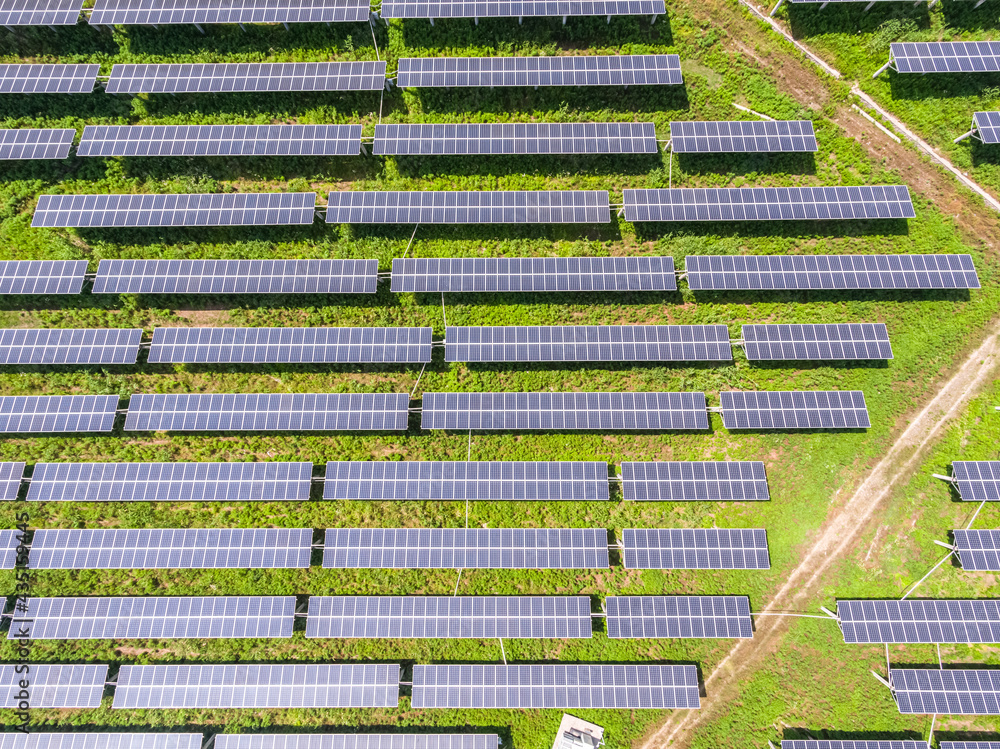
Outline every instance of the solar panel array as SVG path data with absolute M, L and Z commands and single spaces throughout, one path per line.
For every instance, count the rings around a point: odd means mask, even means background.
M 748 598 L 740 596 L 607 596 L 606 601 L 606 621 L 608 637 L 614 639 L 654 638 L 752 638 L 753 630 Z
M 606 223 L 610 221 L 608 191 L 563 190 L 559 191 L 348 191 L 330 193 L 326 215 L 326 223 L 394 224 L 398 223 L 435 224 L 548 223 Z
M 977 137 L 985 144 L 995 144 L 1000 143 L 1000 111 L 994 111 L 990 112 L 974 112 L 973 119 Z
M 32 128 L 17 128 L 15 129 L 0 129 L 0 160 L 21 160 L 64 159 L 68 157 L 76 133 L 76 129 Z M 0 8 L 0 18 L 4 11 Z
M 86 126 L 77 152 L 77 156 L 243 156 L 360 155 L 362 125 L 296 125 L 218 125 Z
M 93 91 L 100 68 L 100 64 L 0 64 L 0 93 L 9 94 L 64 93 L 68 94 L 89 93 Z
M 131 431 L 398 431 L 408 428 L 409 394 L 385 393 L 347 394 L 327 393 L 262 393 L 258 394 L 135 394 L 131 397 L 124 430 Z
M 21 543 L 18 537 L 23 538 L 23 534 L 19 530 L 13 529 L 0 529 L 0 569 L 7 570 L 13 570 L 17 565 L 17 548 Z
M 781 749 L 929 749 L 928 743 L 924 741 L 894 740 L 781 740 Z M 802 2 L 815 0 L 792 0 L 792 2 Z M 941 742 L 942 746 L 949 742 Z
M 214 741 L 219 749 L 497 749 L 500 743 L 498 735 L 478 733 L 432 734 L 414 734 L 396 733 L 388 734 L 352 733 L 348 734 L 325 733 L 321 734 L 217 734 Z
M 203 638 L 256 638 L 291 637 L 295 612 L 295 596 L 271 597 L 266 596 L 190 597 L 163 596 L 159 597 L 48 598 L 30 597 L 24 617 L 28 622 L 24 625 L 33 640 L 60 639 Z M 12 628 L 7 639 L 16 639 L 18 632 Z
M 624 325 L 614 326 L 581 325 L 567 326 L 447 327 L 446 332 L 445 362 L 496 362 L 659 361 L 729 361 L 733 359 L 728 329 L 725 325 Z
M 374 139 L 374 155 L 472 155 L 651 154 L 657 152 L 655 125 L 650 122 L 600 123 L 402 124 L 376 125 Z M 428 7 L 425 2 L 420 7 Z
M 689 286 L 693 290 L 726 290 L 911 289 L 980 288 L 980 284 L 970 255 L 862 255 L 686 256 L 685 269 Z
M 838 600 L 837 613 L 846 643 L 1000 643 L 1000 599 L 978 600 Z
M 96 708 L 100 706 L 109 667 L 105 664 L 27 664 L 30 675 L 30 703 L 32 708 Z M 18 682 L 24 677 L 15 671 L 21 664 L 11 663 L 0 665 L 0 699 L 4 705 L 13 707 L 20 701 L 13 696 L 21 689 Z
M 43 26 L 76 25 L 82 9 L 83 0 L 0 0 L 0 25 L 11 27 L 16 26 Z
M 432 328 L 155 328 L 148 361 L 154 363 L 423 363 L 431 361 Z
M 310 596 L 305 637 L 322 638 L 351 638 L 454 639 L 458 638 L 563 639 L 590 638 L 592 633 L 590 597 L 584 596 Z
M 201 749 L 204 734 L 196 733 L 107 733 L 86 731 L 73 733 L 59 733 L 53 732 L 35 733 L 24 736 L 26 745 L 25 749 Z
M 602 462 L 486 461 L 332 461 L 327 463 L 324 484 L 324 499 L 373 500 L 535 500 L 542 501 L 571 500 L 576 501 L 607 500 L 609 496 L 607 464 Z
M 16 500 L 20 488 L 25 466 L 25 462 L 0 462 L 0 501 Z
M 343 569 L 605 569 L 609 567 L 607 530 L 582 528 L 564 529 L 457 528 L 431 529 L 403 528 L 342 528 L 326 530 L 323 563 L 324 568 Z
M 0 261 L 0 295 L 15 294 L 80 294 L 88 264 L 86 260 L 68 261 Z
M 979 73 L 1000 71 L 1000 41 L 980 41 L 978 42 L 927 42 L 915 43 L 907 42 L 890 44 L 890 56 L 895 64 L 897 73 Z
M 660 665 L 638 664 L 616 665 L 554 664 L 538 665 L 418 665 L 413 669 L 412 708 L 451 708 L 646 709 L 700 708 L 697 668 L 692 665 Z
M 252 569 L 309 568 L 313 531 L 309 528 L 280 529 L 276 528 L 238 528 L 227 529 L 38 529 L 33 534 L 28 566 L 32 569 Z
M 971 669 L 955 670 L 933 669 L 890 669 L 889 678 L 900 714 L 923 714 L 954 715 L 961 714 L 1000 715 L 1000 670 L 983 670 Z
M 142 329 L 0 329 L 0 365 L 25 364 L 136 364 L 142 333 Z
M 763 392 L 729 391 L 720 393 L 724 426 L 728 429 L 812 429 L 867 428 L 871 426 L 862 391 L 779 391 Z
M 670 126 L 671 149 L 678 153 L 805 152 L 817 152 L 818 148 L 812 122 L 808 120 L 759 120 L 755 121 L 671 121 Z
M 484 0 L 441 0 L 432 4 L 418 0 L 385 0 L 379 14 L 384 18 L 398 18 L 402 19 L 423 18 L 539 17 L 638 15 L 665 15 L 665 3 L 661 0 L 585 0 L 581 3 L 568 0 L 502 0 L 498 2 L 488 2 Z
M 97 0 L 89 22 L 96 25 L 176 24 L 267 23 L 307 23 L 368 21 L 370 6 L 365 0 Z
M 954 529 L 955 547 L 964 570 L 977 571 L 1000 571 L 1000 529 L 982 530 Z
M 362 62 L 319 62 L 176 64 L 115 64 L 105 88 L 108 93 L 156 93 L 207 92 L 216 93 L 286 91 L 378 91 L 384 89 L 386 62 L 366 61 Z
M 960 497 L 963 501 L 1000 501 L 1000 461 L 952 461 L 953 472 Z
M 573 392 L 565 393 L 542 392 L 530 393 L 440 393 L 424 392 L 421 413 L 421 429 L 480 430 L 701 430 L 709 428 L 704 392 L 590 393 Z
M 119 399 L 117 395 L 65 395 L 61 396 L 0 396 L 0 433 L 108 432 L 112 431 Z
M 376 293 L 378 260 L 373 259 L 357 260 L 313 259 L 309 260 L 101 260 L 92 293 L 134 294 L 141 293 L 190 294 Z
M 196 707 L 205 708 L 305 708 L 396 707 L 398 702 L 399 664 L 220 664 L 216 665 L 123 665 L 120 669 L 112 707 L 117 709 L 150 708 L 172 709 Z
M 622 462 L 623 495 L 627 501 L 745 501 L 768 500 L 769 496 L 764 464 L 759 461 L 665 461 L 661 462 Z
M 994 741 L 960 741 L 956 742 L 940 741 L 941 749 L 1000 749 L 1000 742 Z
M 273 225 L 300 225 L 313 223 L 316 193 L 227 193 L 221 194 L 40 195 L 31 226 L 40 227 L 159 227 Z
M 856 323 L 852 324 L 796 324 L 742 325 L 742 333 L 747 359 L 753 361 L 778 360 L 888 360 L 893 358 L 886 325 L 882 323 Z
M 623 558 L 626 569 L 770 569 L 770 564 L 765 529 L 639 529 L 625 528 L 623 532 Z
M 271 501 L 308 499 L 311 486 L 312 464 L 307 462 L 278 462 L 230 463 L 39 463 L 35 465 L 27 497 L 29 501 Z
M 677 289 L 673 259 L 669 257 L 616 257 L 594 258 L 585 257 L 551 258 L 405 258 L 392 260 L 391 292 L 508 292 L 633 291 L 673 291 Z
M 915 218 L 915 214 L 907 186 L 884 185 L 880 186 L 738 188 L 624 189 L 624 216 L 626 221 L 637 222 L 767 221 L 782 220 L 895 219 Z

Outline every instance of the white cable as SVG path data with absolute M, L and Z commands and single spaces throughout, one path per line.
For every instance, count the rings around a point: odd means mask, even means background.
M 986 502 L 985 499 L 979 506 L 973 515 L 965 529 L 966 531 L 970 528 L 973 523 Z
M 949 553 L 937 563 L 933 566 L 931 570 L 915 584 L 902 596 L 901 600 L 905 600 L 908 596 L 942 564 L 952 556 L 953 552 L 949 551 Z
M 381 61 L 380 59 L 379 52 L 376 39 L 373 25 L 371 21 L 371 17 L 369 17 L 369 24 L 373 39 L 373 43 L 375 48 L 376 53 L 377 61 Z
M 445 310 L 444 293 L 442 290 L 441 294 L 441 298 L 442 314 L 445 327 L 447 327 L 447 322 Z
M 413 243 L 418 226 L 419 228 L 419 223 L 415 225 L 415 226 L 412 234 L 405 251 L 404 250 L 403 259 L 406 258 L 411 247 Z
M 425 361 L 419 373 L 409 397 L 412 399 L 415 393 L 420 380 L 425 369 L 427 365 Z

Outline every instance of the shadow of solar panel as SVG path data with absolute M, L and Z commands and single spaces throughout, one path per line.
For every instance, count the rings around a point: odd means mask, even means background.
M 310 566 L 313 529 L 240 528 L 238 529 L 40 529 L 35 531 L 30 549 L 28 566 L 32 569 L 257 569 L 306 568 Z
M 0 462 L 0 501 L 10 501 L 16 499 L 21 486 L 22 478 L 25 468 L 25 462 Z
M 623 559 L 626 569 L 732 569 L 745 570 L 770 568 L 766 532 L 762 529 L 627 529 L 623 530 Z
M 849 644 L 892 643 L 1000 643 L 1000 599 L 944 600 L 838 600 L 837 612 L 845 642 Z
M 36 227 L 134 227 L 276 225 L 300 225 L 313 223 L 316 193 L 229 193 L 219 194 L 123 195 L 41 195 L 31 223 Z
M 976 136 L 985 144 L 995 144 L 1000 143 L 1000 111 L 992 112 L 975 112 L 973 116 L 973 122 Z M 950 743 L 963 743 L 961 742 L 947 742 Z
M 426 363 L 431 361 L 432 328 L 155 328 L 148 359 L 150 363 L 174 362 L 181 363 Z
M 953 461 L 952 466 L 955 479 L 960 497 L 963 501 L 1000 501 L 1000 461 Z
M 915 214 L 907 186 L 881 185 L 875 186 L 746 188 L 683 188 L 644 190 L 624 189 L 624 219 L 633 222 L 771 221 L 780 220 L 901 219 L 914 218 Z
M 326 733 L 319 734 L 218 734 L 215 739 L 218 749 L 497 749 L 500 742 L 497 734 L 398 734 L 348 734 Z
M 397 85 L 402 88 L 413 87 L 455 87 L 586 86 L 677 85 L 683 84 L 679 55 L 629 55 L 607 56 L 586 55 L 582 56 L 530 57 L 404 58 L 398 59 Z
M 367 0 L 97 0 L 89 22 L 95 25 L 181 24 L 268 23 L 319 23 L 368 21 L 371 8 Z
M 76 25 L 83 5 L 83 0 L 0 0 L 0 25 L 9 27 L 22 26 L 47 26 Z
M 27 160 L 64 159 L 68 157 L 76 133 L 75 129 L 51 129 L 17 128 L 15 129 L 0 129 L 0 160 Z M 4 13 L 0 7 L 0 17 Z
M 781 749 L 929 749 L 928 743 L 924 741 L 876 740 L 781 740 Z M 796 2 L 819 1 L 817 0 L 791 0 Z M 841 2 L 849 0 L 830 0 L 834 2 Z
M 793 324 L 757 325 L 742 325 L 742 332 L 747 359 L 751 361 L 779 360 L 891 360 L 893 356 L 886 326 L 882 323 L 855 323 L 851 324 L 826 324 L 804 325 Z
M 558 292 L 581 291 L 673 291 L 677 288 L 673 260 L 669 257 L 612 257 L 602 258 L 406 258 L 392 260 L 391 292 L 506 292 L 517 291 Z
M 11 64 L 0 66 L 0 93 L 32 94 L 37 93 L 91 93 L 94 89 L 96 79 L 100 71 L 100 64 Z
M 447 327 L 446 332 L 445 360 L 449 362 L 567 362 L 600 361 L 616 362 L 633 361 L 729 361 L 733 359 L 728 329 L 725 325 L 626 325 L 622 326 L 518 326 L 496 327 Z
M 266 596 L 171 597 L 48 598 L 30 597 L 23 627 L 33 640 L 186 638 L 213 639 L 291 637 L 295 614 L 295 596 L 270 597 Z M 16 639 L 20 636 L 17 629 L 9 631 L 8 639 Z
M 312 638 L 475 639 L 497 638 L 512 639 L 578 639 L 592 637 L 591 598 L 583 596 L 310 596 L 305 637 Z
M 80 294 L 87 269 L 87 260 L 77 261 L 0 261 L 0 294 Z
M 141 293 L 194 294 L 352 293 L 376 293 L 378 260 L 373 259 L 355 260 L 314 259 L 310 260 L 101 260 L 92 293 L 136 294 Z
M 657 638 L 752 638 L 753 630 L 748 598 L 741 596 L 608 596 L 605 601 L 607 615 L 606 622 L 608 637 L 614 639 Z
M 412 707 L 421 709 L 448 708 L 514 709 L 521 708 L 564 709 L 568 708 L 649 709 L 700 708 L 697 669 L 692 665 L 660 665 L 638 664 L 614 665 L 553 664 L 535 665 L 417 665 L 413 672 Z
M 769 499 L 764 463 L 759 461 L 721 461 L 717 462 L 685 461 L 664 461 L 660 462 L 622 462 L 623 496 L 628 501 L 765 501 Z
M 304 155 L 345 156 L 361 154 L 362 125 L 297 125 L 170 125 L 148 126 L 86 126 L 77 152 L 78 156 L 298 156 Z
M 955 547 L 964 570 L 975 571 L 1000 571 L 1000 529 L 980 530 L 957 529 L 953 531 L 955 542 Z
M 478 430 L 570 430 L 589 429 L 648 430 L 708 430 L 707 408 L 704 394 L 699 392 L 593 393 L 440 393 L 424 392 L 421 413 L 421 429 Z
M 958 669 L 889 669 L 889 679 L 900 714 L 922 714 L 955 715 L 960 714 L 993 715 L 1000 714 L 1000 670 Z
M 386 62 L 367 61 L 361 62 L 255 63 L 176 64 L 115 64 L 105 88 L 108 93 L 160 93 L 205 92 L 218 93 L 280 91 L 379 91 L 385 87 Z
M 848 428 L 853 429 L 870 428 L 870 423 L 863 393 L 859 391 L 776 391 L 764 392 L 730 391 L 720 393 L 724 426 L 730 430 L 749 429 L 829 429 Z
M 15 529 L 0 529 L 0 569 L 7 570 L 11 570 L 15 569 L 17 560 L 17 548 L 21 542 L 18 537 L 23 537 L 22 533 Z
M 650 122 L 620 123 L 602 123 L 404 124 L 382 124 L 375 126 L 374 155 L 517 155 L 602 154 L 652 154 L 658 151 L 654 124 Z
M 139 329 L 0 329 L 0 365 L 25 364 L 69 365 L 74 364 L 135 364 L 143 331 Z
M 116 709 L 149 708 L 172 709 L 193 707 L 216 708 L 299 708 L 396 707 L 398 703 L 399 664 L 229 664 L 199 665 L 123 665 L 120 669 L 112 707 Z
M 976 42 L 952 42 L 890 43 L 890 59 L 895 63 L 895 70 L 899 73 L 980 73 L 1000 71 L 1000 41 L 980 41 Z
M 665 15 L 665 3 L 661 0 L 593 0 L 581 3 L 568 0 L 502 0 L 498 2 L 447 0 L 443 2 L 431 4 L 417 0 L 385 0 L 380 11 L 381 17 L 406 19 L 423 18 L 433 18 L 541 17 L 644 15 Z
M 323 567 L 333 569 L 607 569 L 609 565 L 607 531 L 603 529 L 512 529 L 508 528 L 490 529 L 343 528 L 326 530 Z
M 28 501 L 264 501 L 303 500 L 310 498 L 312 463 L 261 462 L 257 463 L 39 463 L 35 465 L 27 497 Z
M 894 289 L 939 289 L 952 288 L 969 289 L 981 287 L 970 255 L 943 255 L 855 255 L 741 256 L 686 256 L 685 269 L 689 286 L 693 290 L 773 290 Z
M 106 432 L 112 431 L 118 404 L 118 396 L 73 395 L 69 396 L 0 396 L 0 433 Z
M 756 121 L 671 121 L 670 126 L 670 148 L 677 153 L 741 153 L 758 152 L 765 153 L 788 152 L 818 152 L 812 121 L 807 120 L 760 120 Z
M 37 708 L 96 708 L 100 706 L 109 666 L 105 664 L 74 665 L 70 664 L 27 664 L 31 678 L 31 705 Z M 0 664 L 0 693 L 4 705 L 14 706 L 19 702 L 14 696 L 21 688 L 18 682 L 25 677 L 15 672 L 19 664 Z
M 200 749 L 203 739 L 203 733 L 97 733 L 88 731 L 73 733 L 35 733 L 30 736 L 30 749 Z

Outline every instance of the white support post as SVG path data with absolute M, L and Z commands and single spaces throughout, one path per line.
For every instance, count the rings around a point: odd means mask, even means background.
M 651 20 L 651 26 L 654 25 L 656 20 L 657 16 L 656 14 L 653 14 Z
M 953 140 L 953 143 L 958 143 L 963 140 L 966 139 L 975 134 L 975 127 L 973 129 L 961 135 L 957 138 Z
M 567 16 L 564 15 L 562 18 L 562 25 L 564 25 L 565 26 L 567 22 Z
M 523 25 L 523 16 L 519 16 L 518 21 L 519 21 L 519 25 Z
M 194 23 L 196 24 L 193 24 L 198 31 L 204 35 L 206 33 L 200 24 Z
M 479 22 L 478 17 L 474 17 L 474 23 L 477 27 L 479 24 Z
M 610 25 L 611 21 L 611 15 L 608 15 L 607 18 L 607 24 Z
M 500 645 L 502 656 L 503 661 L 505 666 L 508 665 L 506 659 L 504 647 L 502 642 L 502 638 L 498 638 Z
M 978 0 L 974 6 L 974 9 L 980 7 L 985 0 Z
M 881 67 L 872 75 L 872 79 L 876 78 L 892 66 L 892 60 L 891 60 Z
M 881 683 L 885 686 L 890 689 L 892 688 L 889 682 L 873 671 L 870 673 Z
M 781 6 L 783 4 L 784 0 L 778 0 L 777 4 L 775 6 L 770 13 L 770 17 L 773 17 L 777 12 Z
M 434 24 L 434 20 L 433 18 L 429 18 L 430 24 L 432 27 L 436 24 Z
M 955 477 L 939 474 L 934 473 L 932 476 L 934 478 L 945 481 L 949 483 L 955 483 Z
M 283 25 L 286 31 L 290 31 L 290 27 L 288 23 L 287 22 L 283 22 Z
M 868 12 L 873 6 L 875 4 L 876 0 L 872 0 L 864 7 L 864 12 Z

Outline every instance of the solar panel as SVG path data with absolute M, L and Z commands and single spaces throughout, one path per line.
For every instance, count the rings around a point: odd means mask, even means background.
M 1000 599 L 976 600 L 838 600 L 837 613 L 846 643 L 1000 643 Z
M 724 426 L 728 429 L 810 429 L 867 428 L 871 426 L 862 391 L 777 391 L 763 392 L 729 391 L 720 393 L 722 405 Z
M 599 392 L 473 393 L 442 393 L 424 392 L 421 413 L 421 429 L 480 430 L 608 430 L 703 430 L 709 428 L 705 395 L 699 392 L 603 393 Z
M 319 23 L 368 21 L 370 8 L 366 0 L 96 0 L 89 22 L 96 25 L 177 24 L 268 23 Z
M 16 500 L 20 488 L 25 467 L 25 462 L 0 462 L 0 501 Z
M 481 461 L 332 461 L 327 463 L 324 484 L 324 499 L 363 500 L 531 500 L 546 501 L 569 500 L 578 501 L 607 500 L 609 496 L 608 470 L 605 462 Z
M 0 93 L 7 94 L 64 93 L 71 94 L 92 92 L 100 69 L 100 64 L 0 64 Z
M 677 153 L 817 152 L 818 148 L 812 122 L 808 120 L 758 120 L 754 121 L 671 121 L 670 126 L 670 137 L 671 149 Z
M 946 42 L 890 43 L 890 56 L 898 73 L 979 73 L 1000 71 L 1000 41 L 980 41 L 976 42 Z
M 624 219 L 633 222 L 771 221 L 778 220 L 893 219 L 915 218 L 914 209 L 906 186 L 883 185 L 879 186 L 724 188 L 624 189 Z
M 677 289 L 673 259 L 669 257 L 613 257 L 595 258 L 583 257 L 549 258 L 406 258 L 392 260 L 391 292 L 508 292 L 633 291 L 673 291 Z
M 753 638 L 753 627 L 748 598 L 744 596 L 608 596 L 605 601 L 607 614 L 606 621 L 608 637 L 612 639 L 656 638 Z
M 274 501 L 309 499 L 311 485 L 312 463 L 277 462 L 231 463 L 39 463 L 35 465 L 27 497 L 28 501 Z
M 172 709 L 196 707 L 207 708 L 305 708 L 396 707 L 398 702 L 399 664 L 224 664 L 202 665 L 123 665 L 120 669 L 112 707 L 116 709 L 151 708 Z
M 348 734 L 325 733 L 321 734 L 216 734 L 215 741 L 218 749 L 496 749 L 500 744 L 498 734 L 406 734 L 396 733 L 386 734 L 352 733 Z
M 578 56 L 538 57 L 399 58 L 398 62 L 397 85 L 402 88 L 413 87 L 437 87 L 586 86 L 679 85 L 683 83 L 678 55 L 615 55 L 609 56 L 582 55 Z
M 365 61 L 361 62 L 255 63 L 172 64 L 115 64 L 105 88 L 108 93 L 161 93 L 204 92 L 221 93 L 279 91 L 378 91 L 384 89 L 386 62 Z
M 759 461 L 663 461 L 659 462 L 622 462 L 623 496 L 626 501 L 769 501 L 769 494 L 764 463 Z
M 0 0 L 0 25 L 11 27 L 18 26 L 42 26 L 75 25 L 78 21 L 84 0 Z
M 62 396 L 0 396 L 0 433 L 108 432 L 112 431 L 119 399 L 117 395 L 66 395 Z
M 92 293 L 136 294 L 141 293 L 196 294 L 359 293 L 376 293 L 378 260 L 373 259 L 357 260 L 313 259 L 309 260 L 101 260 Z
M 305 637 L 325 638 L 455 639 L 459 638 L 564 639 L 590 638 L 592 634 L 591 603 L 587 596 L 310 596 Z
M 607 569 L 609 565 L 607 530 L 602 529 L 575 528 L 571 529 L 453 528 L 424 529 L 410 528 L 344 528 L 326 530 L 323 567 L 333 569 Z
M 627 529 L 623 530 L 623 558 L 626 569 L 734 569 L 739 570 L 770 569 L 766 532 L 762 529 Z
M 300 225 L 313 223 L 316 193 L 228 193 L 222 194 L 117 195 L 40 195 L 31 226 L 40 227 L 155 227 L 268 225 Z
M 973 116 L 974 126 L 978 138 L 985 144 L 995 144 L 1000 143 L 1000 111 L 992 112 L 975 112 Z M 950 743 L 962 743 L 960 742 L 947 742 Z
M 747 359 L 752 361 L 779 360 L 888 360 L 893 358 L 886 325 L 882 323 L 850 324 L 808 324 L 742 325 L 742 332 Z
M 201 749 L 203 738 L 202 733 L 99 733 L 87 731 L 72 733 L 33 733 L 25 737 L 28 741 L 31 749 Z
M 665 15 L 665 3 L 661 0 L 595 0 L 585 3 L 571 2 L 567 0 L 502 0 L 498 2 L 485 2 L 481 0 L 446 0 L 440 3 L 430 4 L 421 0 L 386 0 L 381 7 L 380 17 L 404 19 L 425 18 L 545 17 L 635 15 Z
M 362 125 L 297 125 L 170 125 L 148 126 L 86 126 L 77 152 L 78 156 L 296 156 L 306 155 L 339 156 L 360 155 Z
M 14 529 L 0 529 L 0 569 L 7 570 L 15 569 L 17 561 L 17 548 L 21 543 L 23 536 L 21 531 Z
M 400 431 L 408 428 L 409 395 L 405 393 L 252 393 L 248 394 L 135 394 L 131 397 L 124 430 L 131 431 Z
M 238 528 L 234 529 L 39 529 L 34 532 L 28 562 L 30 569 L 268 569 L 309 568 L 313 531 L 309 528 Z
M 941 741 L 940 744 L 941 749 L 1000 749 L 1000 742 L 994 741 L 961 741 L 955 742 Z
M 188 638 L 210 639 L 221 638 L 258 638 L 291 637 L 295 614 L 296 596 L 269 597 L 265 596 L 197 597 L 163 596 L 159 597 L 49 598 L 30 597 L 24 617 L 27 621 L 23 628 L 28 631 L 32 640 Z M 17 639 L 17 630 L 11 630 L 7 639 Z
M 76 133 L 76 129 L 15 128 L 17 129 L 0 129 L 0 160 L 23 160 L 64 159 L 68 157 Z M 4 12 L 0 7 L 0 18 Z
M 431 362 L 432 328 L 158 328 L 154 330 L 148 361 L 152 363 L 410 363 Z
M 967 530 L 954 529 L 955 547 L 964 570 L 977 571 L 1000 571 L 1000 530 Z
M 88 264 L 84 259 L 77 261 L 0 261 L 0 295 L 13 294 L 80 294 Z
M 622 154 L 652 154 L 658 151 L 654 124 L 650 122 L 598 123 L 400 124 L 376 125 L 374 139 L 374 155 L 501 155 Z M 421 3 L 419 7 L 429 8 L 429 4 Z M 383 17 L 387 17 L 383 3 Z
M 961 714 L 994 715 L 1000 714 L 1000 670 L 952 669 L 890 669 L 889 678 L 900 714 L 926 714 L 949 715 Z
M 27 664 L 30 675 L 30 704 L 32 708 L 96 708 L 100 706 L 109 667 L 105 664 Z M 20 702 L 15 696 L 20 690 L 19 681 L 25 677 L 15 671 L 21 664 L 11 663 L 0 665 L 0 693 L 3 705 L 12 707 Z
M 781 740 L 781 749 L 929 749 L 928 743 L 924 741 L 882 740 Z M 795 2 L 817 1 L 819 0 L 791 0 Z M 949 742 L 941 742 L 942 747 Z M 848 0 L 830 0 L 835 2 Z
M 136 364 L 142 333 L 142 329 L 0 329 L 0 365 L 25 364 L 65 365 L 74 364 Z
M 413 667 L 412 707 L 422 709 L 445 708 L 521 708 L 564 709 L 568 708 L 651 709 L 700 708 L 697 668 L 692 665 L 661 665 L 639 664 L 604 665 L 574 664 L 511 665 L 417 665 Z
M 952 461 L 953 472 L 960 497 L 963 501 L 1000 501 L 1000 461 Z
M 687 256 L 684 267 L 691 290 L 726 290 L 911 289 L 980 288 L 980 284 L 970 255 L 943 255 L 870 255 L 696 256 Z

